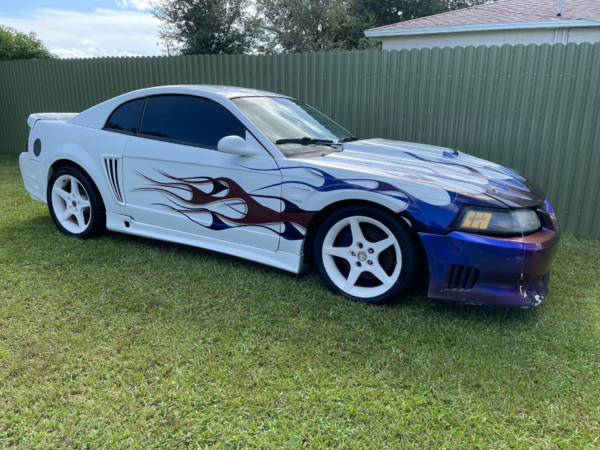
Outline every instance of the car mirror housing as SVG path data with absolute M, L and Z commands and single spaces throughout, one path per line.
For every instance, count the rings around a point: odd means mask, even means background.
M 230 154 L 247 157 L 251 156 L 255 156 L 259 153 L 255 149 L 251 148 L 245 140 L 239 136 L 227 136 L 219 140 L 217 147 L 220 152 Z

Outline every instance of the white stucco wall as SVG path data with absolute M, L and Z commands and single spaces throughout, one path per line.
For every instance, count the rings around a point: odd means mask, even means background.
M 579 43 L 586 42 L 600 42 L 600 27 L 593 27 L 589 28 L 547 28 L 526 30 L 522 29 L 510 30 L 501 30 L 430 34 L 398 36 L 386 36 L 376 38 L 382 40 L 384 50 L 419 49 L 423 48 L 467 46 L 471 45 L 475 46 L 484 45 L 489 46 L 496 45 L 501 46 L 505 44 L 515 45 L 520 44 L 526 45 L 531 44 Z
M 568 42 L 580 43 L 587 42 L 595 43 L 596 42 L 600 42 L 600 27 L 595 28 L 569 28 Z

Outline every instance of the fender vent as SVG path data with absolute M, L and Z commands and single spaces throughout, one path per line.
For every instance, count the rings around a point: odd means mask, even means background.
M 475 285 L 479 275 L 479 270 L 476 268 L 465 266 L 450 264 L 448 266 L 446 277 L 446 289 L 455 290 L 471 290 Z
M 119 158 L 115 157 L 105 157 L 104 160 L 105 168 L 108 180 L 111 187 L 114 195 L 117 202 L 123 204 L 123 199 L 120 182 L 119 173 Z

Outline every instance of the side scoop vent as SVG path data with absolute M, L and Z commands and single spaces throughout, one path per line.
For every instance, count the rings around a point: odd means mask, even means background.
M 114 157 L 105 157 L 104 160 L 105 168 L 107 177 L 115 198 L 118 203 L 123 204 L 123 199 L 120 181 L 119 172 L 119 168 L 120 158 Z
M 471 290 L 475 285 L 479 275 L 479 270 L 476 268 L 465 266 L 450 264 L 448 266 L 446 277 L 446 289 L 453 290 Z

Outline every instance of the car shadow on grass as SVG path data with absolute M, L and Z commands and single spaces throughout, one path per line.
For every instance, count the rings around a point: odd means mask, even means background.
M 87 260 L 97 263 L 102 262 L 101 258 L 112 259 L 111 246 L 115 253 L 130 255 L 137 252 L 152 251 L 155 257 L 157 252 L 162 252 L 176 258 L 193 258 L 198 264 L 221 265 L 234 268 L 238 272 L 251 272 L 254 277 L 275 277 L 280 288 L 271 293 L 274 298 L 286 298 L 291 285 L 296 290 L 311 290 L 311 295 L 318 295 L 323 302 L 323 307 L 342 304 L 347 308 L 376 308 L 389 314 L 401 314 L 408 311 L 417 312 L 446 321 L 501 323 L 508 327 L 512 323 L 531 322 L 540 313 L 535 310 L 526 310 L 515 308 L 505 308 L 476 305 L 467 305 L 427 300 L 427 276 L 418 277 L 413 285 L 402 297 L 392 304 L 372 306 L 352 302 L 328 291 L 322 283 L 314 266 L 299 275 L 233 256 L 205 249 L 132 235 L 108 232 L 102 238 L 84 241 L 64 236 L 56 229 L 49 216 L 45 214 L 17 222 L 5 227 L 4 231 L 18 240 L 18 236 L 27 236 L 27 242 L 23 246 L 35 246 L 35 241 L 41 240 L 47 248 L 49 242 L 56 241 L 56 249 L 59 254 L 73 252 L 80 254 L 88 252 L 91 257 L 77 260 L 80 267 Z M 163 303 L 156 299 L 147 304 L 159 306 Z M 28 252 L 22 252 L 24 258 L 28 257 Z M 98 255 L 99 246 L 104 250 Z
M 395 304 L 378 306 L 355 303 L 328 291 L 313 268 L 299 276 L 253 262 L 199 248 L 117 233 L 108 233 L 102 238 L 85 241 L 66 237 L 55 229 L 49 217 L 41 215 L 3 227 L 18 250 L 7 259 L 14 262 L 13 286 L 26 278 L 36 280 L 23 282 L 27 289 L 21 298 L 15 296 L 16 304 L 27 297 L 28 309 L 19 312 L 23 321 L 37 320 L 55 333 L 84 333 L 83 340 L 94 340 L 108 330 L 118 330 L 118 338 L 111 346 L 137 348 L 155 359 L 166 342 L 173 354 L 184 354 L 191 361 L 199 361 L 207 348 L 213 347 L 227 371 L 242 363 L 251 368 L 259 361 L 277 361 L 278 366 L 290 367 L 308 378 L 315 369 L 321 373 L 362 373 L 369 378 L 380 372 L 390 379 L 417 384 L 437 377 L 451 366 L 496 371 L 509 361 L 515 373 L 526 370 L 531 352 L 542 351 L 560 330 L 560 322 L 545 321 L 549 326 L 536 326 L 537 321 L 554 313 L 543 309 L 527 310 L 446 304 L 427 300 L 422 284 L 416 284 Z M 44 316 L 30 318 L 30 311 L 47 311 L 56 317 L 69 316 L 71 320 L 60 325 L 45 322 Z M 568 336 L 569 341 L 582 340 L 583 331 Z

